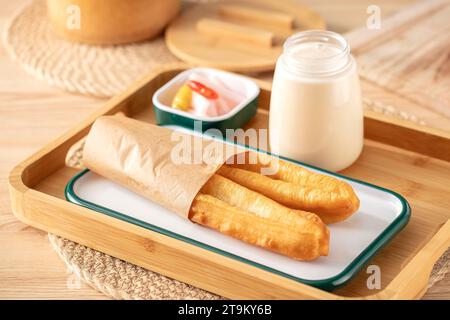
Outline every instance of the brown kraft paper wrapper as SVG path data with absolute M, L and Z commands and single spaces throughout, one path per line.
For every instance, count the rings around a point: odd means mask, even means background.
M 238 153 L 243 153 L 247 150 L 240 147 L 215 140 L 205 139 L 121 116 L 105 116 L 97 119 L 90 130 L 85 143 L 83 154 L 83 162 L 86 167 L 100 175 L 117 183 L 188 219 L 189 210 L 193 200 L 201 188 L 214 173 L 218 170 L 221 165 Z

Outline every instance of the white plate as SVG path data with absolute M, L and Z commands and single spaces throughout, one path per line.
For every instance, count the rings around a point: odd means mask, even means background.
M 190 222 L 146 199 L 90 171 L 86 171 L 78 175 L 70 182 L 66 191 L 67 198 L 71 201 L 165 234 L 244 261 L 286 277 L 328 290 L 331 290 L 344 284 L 362 268 L 378 250 L 388 242 L 408 222 L 410 214 L 409 204 L 400 195 L 388 190 L 340 176 L 337 177 L 351 184 L 360 200 L 360 209 L 347 220 L 329 226 L 331 232 L 329 255 L 310 262 L 301 262 L 245 243 L 215 231 Z M 312 170 L 333 175 L 333 174 L 308 167 Z

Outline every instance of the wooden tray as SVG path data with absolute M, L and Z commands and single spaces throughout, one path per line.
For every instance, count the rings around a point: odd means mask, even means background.
M 65 166 L 65 156 L 70 147 L 85 136 L 98 116 L 122 112 L 131 117 L 154 123 L 154 116 L 151 106 L 151 97 L 157 89 L 183 69 L 180 65 L 170 68 L 159 69 L 136 83 L 121 95 L 113 98 L 88 118 L 14 168 L 9 177 L 9 182 L 13 211 L 17 218 L 28 224 L 165 275 L 229 298 L 258 298 L 262 299 L 283 298 L 303 299 L 308 298 L 334 299 L 347 298 L 400 298 L 405 299 L 421 297 L 425 291 L 431 270 L 435 262 L 450 244 L 450 182 L 450 134 L 413 125 L 369 112 L 365 114 L 365 147 L 362 155 L 354 165 L 342 172 L 345 175 L 389 188 L 405 196 L 411 204 L 412 212 L 410 223 L 398 236 L 373 259 L 371 263 L 381 268 L 381 290 L 369 290 L 366 285 L 369 275 L 364 269 L 345 287 L 331 293 L 299 283 L 189 244 L 113 218 L 68 202 L 64 199 L 64 187 L 77 170 Z M 261 89 L 258 112 L 248 127 L 267 128 L 270 91 L 267 84 L 259 82 Z

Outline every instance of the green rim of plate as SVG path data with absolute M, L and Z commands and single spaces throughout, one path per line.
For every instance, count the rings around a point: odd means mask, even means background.
M 74 189 L 74 183 L 89 171 L 89 169 L 85 169 L 74 176 L 67 184 L 65 190 L 65 196 L 68 201 L 87 208 L 121 220 L 150 230 L 194 245 L 199 247 L 222 255 L 245 263 L 280 276 L 327 291 L 331 291 L 343 286 L 351 280 L 376 254 L 381 249 L 401 230 L 405 227 L 409 220 L 411 213 L 411 209 L 409 204 L 403 196 L 391 190 L 356 179 L 352 178 L 284 157 L 272 154 L 255 148 L 232 142 L 233 143 L 245 147 L 250 150 L 260 152 L 278 157 L 281 159 L 309 168 L 346 180 L 361 184 L 390 194 L 399 200 L 402 205 L 402 211 L 386 228 L 383 232 L 366 247 L 344 270 L 337 275 L 326 279 L 316 280 L 311 280 L 299 278 L 242 257 L 192 239 L 131 217 L 121 213 L 82 199 L 75 194 Z

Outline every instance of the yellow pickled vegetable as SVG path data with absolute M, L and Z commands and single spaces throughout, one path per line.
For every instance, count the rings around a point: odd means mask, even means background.
M 186 111 L 190 109 L 191 108 L 192 90 L 190 87 L 185 84 L 178 90 L 172 102 L 172 107 L 181 110 Z

